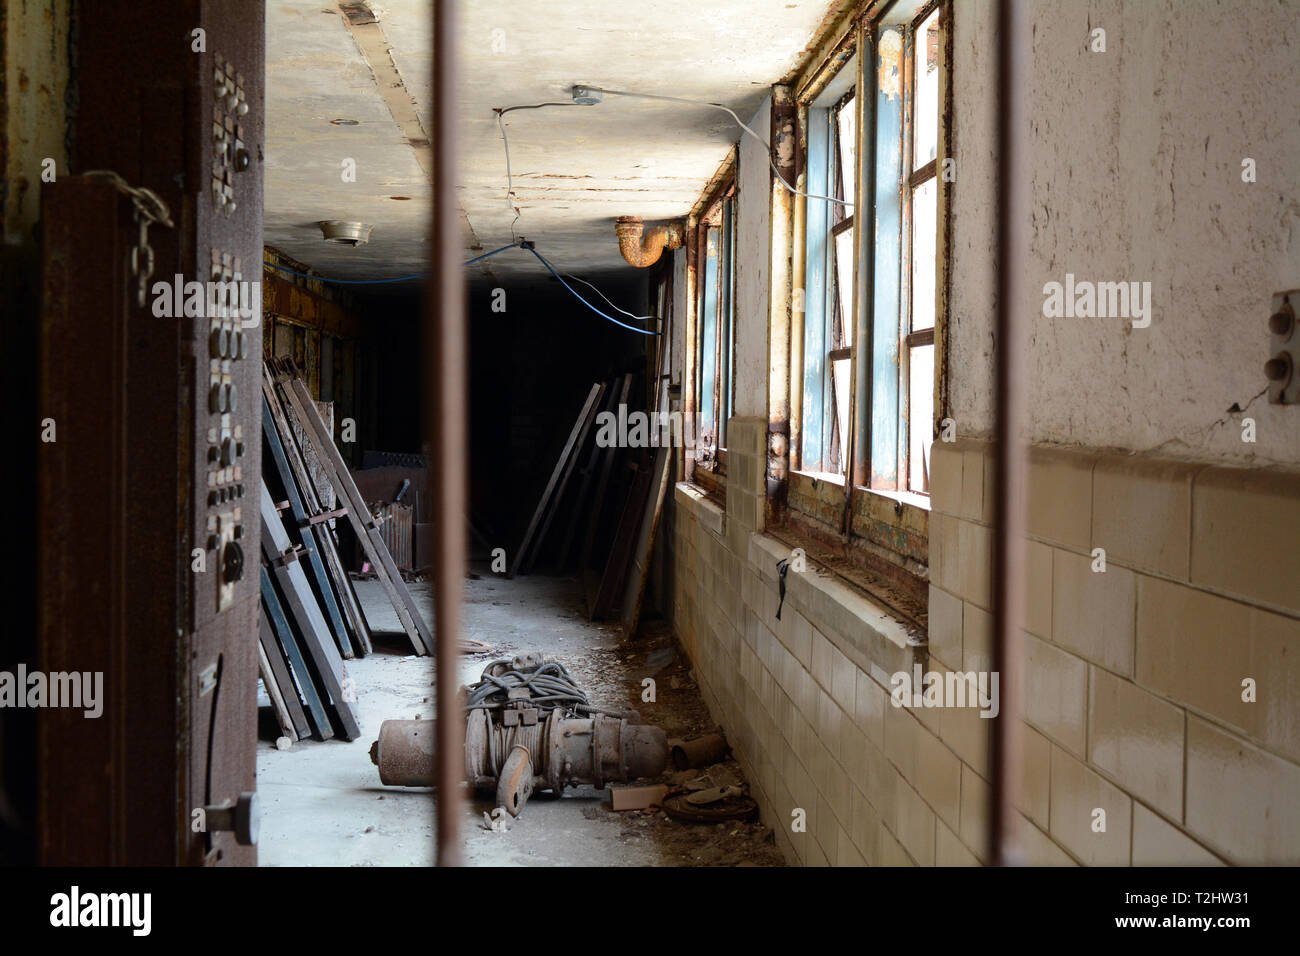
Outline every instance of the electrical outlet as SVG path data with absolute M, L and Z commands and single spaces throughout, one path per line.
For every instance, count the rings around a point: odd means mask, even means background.
M 1273 295 L 1269 320 L 1270 344 L 1270 357 L 1264 369 L 1268 384 L 1268 397 L 1271 404 L 1300 404 L 1300 331 L 1297 327 L 1297 314 L 1300 310 L 1300 290 L 1291 290 Z

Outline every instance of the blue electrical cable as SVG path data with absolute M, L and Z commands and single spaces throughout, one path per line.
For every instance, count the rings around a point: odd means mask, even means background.
M 508 249 L 518 247 L 522 240 L 516 240 L 510 244 L 466 261 L 463 265 L 467 266 L 495 255 Z
M 531 252 L 566 289 L 593 312 L 610 322 L 621 327 L 640 334 L 659 336 L 660 331 L 641 329 L 622 322 L 596 308 L 573 288 L 564 279 L 536 249 L 520 240 L 466 261 L 463 265 L 467 266 L 512 248 L 524 248 Z M 388 279 L 366 280 L 344 280 L 327 278 L 294 271 L 268 261 L 264 261 L 265 266 L 293 275 L 334 284 L 384 284 L 426 278 L 432 274 L 426 273 Z
M 592 305 L 567 283 L 545 258 L 531 246 L 524 246 L 528 251 L 532 252 L 561 284 L 593 312 L 618 326 L 640 334 L 657 336 L 662 334 L 658 331 L 641 329 L 624 323 L 601 311 Z

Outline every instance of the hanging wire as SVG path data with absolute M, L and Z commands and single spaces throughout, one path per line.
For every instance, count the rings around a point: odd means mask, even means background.
M 579 104 L 571 102 L 546 102 L 538 104 L 522 105 L 495 109 L 504 147 L 506 163 L 507 179 L 507 202 L 515 214 L 511 224 L 512 238 L 518 241 L 518 237 L 515 231 L 515 226 L 521 216 L 521 210 L 514 195 L 509 142 L 503 120 L 505 114 L 515 111 L 524 110 L 532 110 L 550 107 L 571 107 Z
M 659 331 L 642 329 L 622 322 L 596 308 L 574 289 L 564 279 L 551 265 L 547 260 L 530 245 L 522 246 L 532 252 L 561 284 L 593 312 L 618 326 L 640 334 L 657 336 L 661 334 Z
M 565 277 L 572 279 L 587 286 L 597 293 L 608 305 L 618 312 L 633 319 L 645 321 L 654 320 L 658 318 L 656 315 L 637 315 L 627 311 L 619 307 L 614 303 L 597 287 L 592 283 L 577 276 L 566 272 Z
M 595 307 L 571 286 L 532 245 L 519 240 L 466 261 L 463 265 L 467 266 L 513 248 L 524 248 L 531 252 L 566 289 L 593 312 L 618 326 L 643 335 L 661 335 L 659 331 L 642 329 L 624 323 Z M 333 279 L 295 271 L 264 259 L 265 266 L 293 275 L 332 284 L 353 284 L 360 285 L 383 284 L 427 278 L 431 273 L 418 274 L 388 279 L 360 280 Z M 589 286 L 618 312 L 636 319 L 651 320 L 656 316 L 636 316 L 616 306 L 592 283 L 570 276 L 577 281 Z
M 742 121 L 735 111 L 721 104 L 670 96 L 632 91 L 625 91 L 600 88 L 594 88 L 605 94 L 680 103 L 719 110 L 729 114 L 739 127 L 764 146 L 769 160 L 769 164 L 777 180 L 791 193 L 802 197 L 835 203 L 852 208 L 854 203 L 828 196 L 807 193 L 797 189 L 784 179 L 774 161 L 770 144 L 761 136 Z

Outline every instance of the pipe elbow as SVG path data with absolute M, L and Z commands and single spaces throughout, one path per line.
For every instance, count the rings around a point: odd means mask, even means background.
M 684 229 L 680 221 L 656 226 L 646 231 L 641 217 L 625 216 L 616 219 L 615 230 L 619 243 L 620 253 L 629 264 L 638 268 L 646 268 L 657 262 L 665 249 L 672 250 L 680 248 L 684 241 Z

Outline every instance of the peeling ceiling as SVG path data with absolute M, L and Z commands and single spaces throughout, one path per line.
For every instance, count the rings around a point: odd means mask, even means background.
M 376 23 L 355 2 L 267 0 L 267 157 L 265 211 L 265 241 L 333 278 L 385 278 L 426 271 L 430 192 L 418 130 L 430 128 L 431 29 L 429 0 L 390 0 L 368 4 Z M 507 199 L 505 154 L 494 108 L 569 100 L 573 84 L 592 85 L 723 103 L 747 118 L 760 106 L 769 85 L 793 69 L 831 4 L 824 0 L 729 0 L 690 4 L 677 0 L 532 2 L 471 0 L 462 4 L 460 37 L 462 133 L 458 217 L 466 231 L 466 258 L 510 242 L 515 213 Z M 618 254 L 612 221 L 619 215 L 640 215 L 648 221 L 686 214 L 740 132 L 720 110 L 609 96 L 598 106 L 515 111 L 505 117 L 519 218 L 513 227 L 561 270 L 626 279 L 637 274 Z M 471 278 L 517 281 L 543 278 L 542 265 L 526 253 L 509 251 L 472 268 Z M 375 225 L 369 244 L 353 248 L 323 242 L 318 220 L 358 220 Z M 345 162 L 355 163 L 355 181 L 345 181 Z

